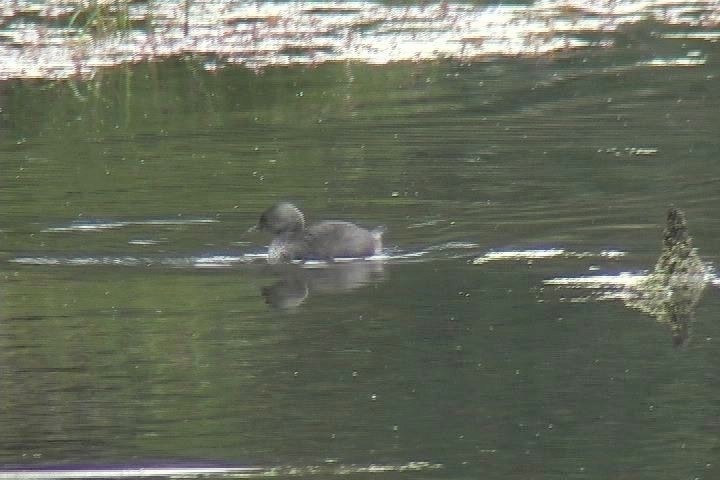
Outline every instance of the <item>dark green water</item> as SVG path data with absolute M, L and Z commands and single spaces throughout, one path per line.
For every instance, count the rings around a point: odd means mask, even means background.
M 674 349 L 667 326 L 618 302 L 574 302 L 566 290 L 544 286 L 545 279 L 648 269 L 658 256 L 665 211 L 671 203 L 685 210 L 699 255 L 710 264 L 718 262 L 720 179 L 720 46 L 700 40 L 661 40 L 647 32 L 632 32 L 642 38 L 609 50 L 543 59 L 371 66 L 351 64 L 269 69 L 259 74 L 234 66 L 207 74 L 191 60 L 130 67 L 107 72 L 87 82 L 5 82 L 0 88 L 0 464 L 9 467 L 74 465 L 227 464 L 273 468 L 323 466 L 299 476 L 377 478 L 528 479 L 668 479 L 717 478 L 720 453 L 719 298 L 716 283 L 707 288 L 696 310 L 690 340 Z M 387 259 L 349 265 L 270 268 L 261 257 L 269 239 L 246 232 L 264 208 L 281 198 L 298 202 L 312 219 L 345 218 L 368 226 L 385 225 Z M 471 260 L 491 252 L 552 248 L 588 254 L 533 260 L 523 258 L 474 264 Z M 642 65 L 649 52 L 677 57 L 701 49 L 708 62 L 692 67 Z M 401 473 L 411 462 L 429 462 L 429 467 Z M 600 254 L 609 248 L 625 254 L 611 259 Z M 389 466 L 386 471 L 362 471 L 370 464 Z

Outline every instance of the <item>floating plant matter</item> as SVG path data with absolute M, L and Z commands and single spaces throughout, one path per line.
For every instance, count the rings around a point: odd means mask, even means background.
M 658 322 L 671 326 L 674 345 L 681 345 L 687 340 L 696 306 L 705 288 L 714 279 L 708 267 L 703 263 L 692 243 L 687 227 L 684 212 L 672 207 L 668 213 L 663 238 L 663 248 L 653 270 L 646 275 L 623 273 L 616 275 L 610 275 L 569 278 L 558 278 L 546 280 L 544 284 L 573 288 L 592 289 L 600 293 L 590 298 L 602 300 L 615 299 L 622 300 L 628 307 L 639 310 L 655 317 Z

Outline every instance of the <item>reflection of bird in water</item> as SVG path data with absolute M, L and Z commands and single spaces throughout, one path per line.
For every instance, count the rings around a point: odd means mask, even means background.
M 339 221 L 324 221 L 306 226 L 303 213 L 295 206 L 286 202 L 281 202 L 269 208 L 262 214 L 257 226 L 250 229 L 268 231 L 274 235 L 268 253 L 268 263 L 275 263 L 294 260 L 331 260 L 337 258 L 361 258 L 380 254 L 382 247 L 382 229 L 370 231 L 349 222 Z
M 353 290 L 384 279 L 384 264 L 379 261 L 350 261 L 352 262 L 334 263 L 319 265 L 315 268 L 302 267 L 295 265 L 282 265 L 277 267 L 282 278 L 274 284 L 262 288 L 262 294 L 267 304 L 276 308 L 289 309 L 297 307 L 303 303 L 308 296 L 315 294 L 335 293 Z
M 689 235 L 684 213 L 676 208 L 671 208 L 668 213 L 664 234 L 662 251 L 653 271 L 645 278 L 632 288 L 632 294 L 627 296 L 626 304 L 656 317 L 659 322 L 669 324 L 672 329 L 674 345 L 681 345 L 687 340 L 695 308 L 708 281 L 708 270 L 700 259 Z

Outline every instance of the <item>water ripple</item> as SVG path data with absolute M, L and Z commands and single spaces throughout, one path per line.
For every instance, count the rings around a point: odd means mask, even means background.
M 201 219 L 159 219 L 132 221 L 115 221 L 107 222 L 97 221 L 75 222 L 67 226 L 50 227 L 42 230 L 43 233 L 54 232 L 95 232 L 107 230 L 116 229 L 132 226 L 175 226 L 215 223 L 219 221 L 215 219 L 199 218 Z
M 483 264 L 492 261 L 530 261 L 538 259 L 561 258 L 584 258 L 593 257 L 616 258 L 625 256 L 626 252 L 615 250 L 605 250 L 597 252 L 576 252 L 558 248 L 551 248 L 549 249 L 515 250 L 495 251 L 491 251 L 473 260 L 472 264 Z
M 215 0 L 133 2 L 126 13 L 129 21 L 146 27 L 125 29 L 95 38 L 88 36 L 89 29 L 56 26 L 64 19 L 70 20 L 77 8 L 76 0 L 56 0 L 39 4 L 32 0 L 18 0 L 0 7 L 0 22 L 7 25 L 0 36 L 0 79 L 92 77 L 100 68 L 190 54 L 208 58 L 204 65 L 207 70 L 216 70 L 224 64 L 241 64 L 256 69 L 277 65 L 315 65 L 328 62 L 357 61 L 372 64 L 449 58 L 466 61 L 497 56 L 540 56 L 569 50 L 606 48 L 615 45 L 613 34 L 626 26 L 650 20 L 666 25 L 703 29 L 717 26 L 720 21 L 716 2 L 712 0 L 679 2 L 671 0 L 650 2 L 625 1 L 599 2 L 584 0 L 557 1 L 541 0 L 528 5 L 500 5 L 480 6 L 451 2 L 416 5 L 389 5 L 362 1 L 332 2 L 299 1 L 282 3 Z M 703 58 L 652 60 L 646 66 L 695 66 L 704 64 Z M 714 41 L 718 32 L 693 31 L 666 38 L 695 38 Z

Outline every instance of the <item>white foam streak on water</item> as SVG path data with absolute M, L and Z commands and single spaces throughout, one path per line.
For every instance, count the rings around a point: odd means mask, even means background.
M 233 267 L 240 264 L 267 263 L 267 253 L 246 253 L 241 255 L 215 255 L 192 257 L 135 257 L 131 256 L 67 257 L 18 257 L 8 260 L 12 263 L 26 265 L 97 266 L 117 266 L 134 267 L 165 266 L 183 268 L 224 268 Z M 329 262 L 318 260 L 303 261 L 297 260 L 292 263 L 308 269 L 326 268 L 334 264 L 341 264 L 359 262 L 382 262 L 402 257 L 396 257 L 385 255 L 377 255 L 372 257 L 360 258 L 339 258 Z
M 260 469 L 250 468 L 183 468 L 143 468 L 80 470 L 64 470 L 60 471 L 42 470 L 36 471 L 32 470 L 0 471 L 0 480 L 36 480 L 89 479 L 155 478 L 174 478 L 178 477 L 187 478 L 198 478 L 210 475 L 217 475 L 229 478 L 249 478 L 253 476 L 257 476 Z
M 653 67 L 682 66 L 689 67 L 693 67 L 703 65 L 706 63 L 706 58 L 694 58 L 680 57 L 678 58 L 660 58 L 654 59 L 647 61 L 639 62 L 638 65 L 643 65 Z
M 383 252 L 382 258 L 393 260 L 404 259 L 414 259 L 426 256 L 430 253 L 430 250 L 423 250 L 403 251 L 394 247 L 393 249 L 389 249 Z
M 460 249 L 475 249 L 480 247 L 480 245 L 476 243 L 468 242 L 449 242 L 436 246 L 432 246 L 427 249 L 427 251 L 435 251 L 440 250 L 440 251 Z
M 250 263 L 255 260 L 255 256 L 212 256 L 208 257 L 201 257 L 192 259 L 188 262 L 192 267 L 201 268 L 220 268 L 233 266 L 239 263 Z
M 42 230 L 43 233 L 54 232 L 91 232 L 122 228 L 132 226 L 141 226 L 145 225 L 156 226 L 171 226 L 192 225 L 201 224 L 216 223 L 219 221 L 215 219 L 157 219 L 153 220 L 129 221 L 105 222 L 79 222 L 73 223 L 67 226 L 52 227 Z
M 78 266 L 106 265 L 127 266 L 166 266 L 184 268 L 217 268 L 232 267 L 236 265 L 263 262 L 267 262 L 267 253 L 245 253 L 238 255 L 215 255 L 180 257 L 172 258 L 159 256 L 153 257 L 118 256 L 56 257 L 17 257 L 9 260 L 10 263 L 29 265 L 55 265 Z M 448 242 L 444 244 L 429 247 L 421 251 L 401 252 L 388 251 L 379 255 L 363 258 L 337 258 L 330 263 L 321 260 L 297 261 L 292 262 L 305 268 L 323 268 L 329 265 L 364 261 L 387 262 L 400 261 L 429 261 L 433 258 L 438 258 L 436 254 L 442 254 L 442 258 L 466 258 L 467 253 L 455 254 L 451 252 L 480 248 L 478 244 L 467 242 Z M 492 261 L 528 261 L 558 258 L 618 258 L 624 256 L 625 252 L 614 250 L 606 250 L 598 252 L 574 252 L 561 249 L 536 249 L 528 250 L 491 251 L 473 260 L 472 264 L 482 264 Z M 150 245 L 153 243 L 144 241 L 130 242 L 134 244 Z
M 567 288 L 596 290 L 619 289 L 631 289 L 639 286 L 642 282 L 648 278 L 647 272 L 642 273 L 623 272 L 613 275 L 602 275 L 578 277 L 560 277 L 544 280 L 543 285 L 558 286 Z M 716 287 L 720 287 L 720 279 L 713 273 L 708 273 L 699 279 L 701 283 L 711 285 Z M 607 299 L 626 298 L 632 295 L 628 290 L 615 292 L 609 291 L 603 292 L 603 299 Z
M 93 266 L 107 266 L 140 267 L 161 266 L 181 268 L 215 268 L 230 267 L 240 264 L 246 264 L 255 262 L 259 259 L 265 261 L 267 255 L 246 254 L 241 256 L 225 256 L 221 255 L 197 257 L 178 257 L 174 258 L 162 257 L 105 256 L 99 257 L 19 257 L 8 260 L 12 263 L 26 265 Z
M 560 258 L 584 258 L 593 257 L 618 258 L 627 254 L 617 250 L 605 250 L 598 252 L 578 252 L 568 251 L 564 249 L 550 248 L 552 249 L 509 250 L 505 251 L 493 251 L 489 252 L 484 255 L 473 260 L 472 264 L 483 264 L 492 261 L 528 261 L 541 259 Z
M 704 40 L 715 41 L 720 40 L 720 31 L 707 31 L 705 32 L 692 32 L 670 33 L 666 33 L 661 35 L 662 38 L 673 39 L 691 39 Z
M 396 465 L 388 464 L 353 465 L 331 464 L 324 465 L 263 467 L 157 467 L 135 468 L 62 469 L 12 470 L 0 471 L 0 480 L 53 480 L 99 478 L 106 479 L 141 478 L 205 478 L 211 475 L 215 478 L 255 478 L 278 477 L 304 477 L 316 475 L 350 475 L 364 473 L 368 474 L 394 472 L 414 472 L 443 469 L 442 464 L 419 461 Z
M 473 262 L 473 264 L 481 264 L 495 260 L 519 260 L 542 259 L 564 256 L 567 253 L 562 249 L 547 249 L 545 250 L 532 250 L 498 251 L 489 252 L 481 257 L 476 258 Z
M 109 222 L 107 223 L 79 224 L 63 227 L 52 227 L 42 230 L 43 233 L 52 232 L 69 232 L 74 231 L 78 232 L 83 231 L 99 231 L 120 228 L 129 225 L 125 222 Z
M 581 277 L 560 277 L 542 281 L 546 285 L 563 286 L 571 288 L 587 288 L 592 289 L 614 287 L 620 288 L 637 286 L 643 280 L 647 278 L 648 275 L 624 272 L 614 275 L 601 275 Z
M 135 239 L 133 240 L 129 240 L 127 243 L 131 245 L 146 246 L 152 246 L 157 245 L 163 243 L 163 241 L 161 240 L 143 239 Z

